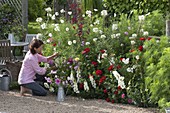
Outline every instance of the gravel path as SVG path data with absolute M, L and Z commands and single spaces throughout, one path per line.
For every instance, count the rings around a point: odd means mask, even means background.
M 109 103 L 104 100 L 100 100 L 96 99 L 86 100 L 73 97 L 67 96 L 64 102 L 58 102 L 54 99 L 56 98 L 55 95 L 49 94 L 49 95 L 45 97 L 33 96 L 27 96 L 23 97 L 19 96 L 19 95 L 18 91 L 0 91 L 0 113 L 159 113 L 153 108 L 141 108 L 129 105 L 117 104 L 115 104 Z

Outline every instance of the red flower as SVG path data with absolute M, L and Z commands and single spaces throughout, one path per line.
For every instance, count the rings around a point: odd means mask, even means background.
M 114 100 L 110 101 L 113 103 L 114 103 Z
M 80 89 L 84 89 L 84 84 L 82 83 L 80 83 L 79 86 Z
M 56 44 L 56 43 L 54 43 L 53 45 L 55 48 Z
M 121 65 L 119 65 L 118 64 L 117 69 L 120 69 L 121 67 Z
M 147 39 L 143 37 L 140 38 L 141 41 L 145 41 Z
M 105 53 L 105 50 L 100 50 L 101 53 Z
M 108 69 L 108 71 L 109 71 L 113 70 L 114 66 L 115 65 L 110 65 Z
M 102 75 L 103 72 L 100 70 L 96 70 L 96 75 Z
M 110 99 L 108 98 L 105 99 L 107 100 L 105 101 L 110 102 Z
M 106 94 L 107 93 L 107 89 L 105 89 L 102 91 Z
M 86 53 L 90 52 L 90 48 L 85 48 L 82 52 L 82 54 L 86 54 Z
M 121 90 L 122 89 L 119 85 L 118 88 L 118 90 Z
M 103 76 L 100 78 L 99 85 L 105 81 L 106 80 L 106 76 Z
M 143 46 L 139 46 L 138 49 L 138 50 L 143 51 Z
M 95 66 L 97 66 L 98 63 L 94 61 L 92 61 L 92 64 Z
M 114 93 L 116 96 L 118 93 L 117 89 Z
M 79 24 L 79 28 L 82 29 L 83 28 L 83 24 Z
M 122 61 L 123 59 L 121 56 L 120 60 Z
M 153 38 L 149 37 L 148 38 L 147 40 L 151 40 Z

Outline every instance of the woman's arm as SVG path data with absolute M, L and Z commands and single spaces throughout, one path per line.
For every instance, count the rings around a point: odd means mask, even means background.
M 59 55 L 56 51 L 53 55 L 47 57 L 47 62 L 51 60 L 53 60 L 53 58 Z

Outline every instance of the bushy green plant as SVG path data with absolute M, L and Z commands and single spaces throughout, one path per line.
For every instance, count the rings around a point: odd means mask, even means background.
M 155 103 L 157 104 L 158 103 L 160 107 L 164 108 L 165 107 L 170 107 L 168 106 L 167 106 L 170 101 L 169 98 L 170 92 L 169 90 L 170 88 L 168 84 L 170 82 L 168 78 L 169 78 L 169 71 L 170 71 L 168 67 L 170 67 L 167 65 L 170 65 L 169 62 L 168 57 L 170 53 L 170 48 L 169 50 L 170 45 L 168 41 L 168 38 L 164 36 L 160 38 L 160 42 L 155 42 L 157 41 L 153 40 L 149 43 L 146 43 L 147 50 L 144 55 L 144 57 L 146 60 L 146 73 L 147 77 L 145 79 L 146 82 L 149 90 L 150 90 L 151 94 L 151 100 Z
M 17 14 L 14 8 L 14 7 L 11 6 L 7 4 L 4 4 L 4 6 L 3 4 L 1 8 L 0 6 L 0 38 L 5 39 L 7 38 L 9 33 L 14 33 L 15 36 L 20 38 L 21 40 L 24 34 L 25 29 L 24 28 L 21 24 L 17 24 L 19 23 L 17 19 Z

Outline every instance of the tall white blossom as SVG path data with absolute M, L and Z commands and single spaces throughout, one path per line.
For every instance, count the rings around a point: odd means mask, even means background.
M 47 8 L 45 8 L 46 13 L 47 12 L 51 12 L 53 10 L 49 7 Z
M 101 13 L 102 16 L 107 16 L 108 15 L 107 10 L 102 10 Z
M 43 19 L 40 17 L 39 16 L 36 20 L 36 22 L 40 22 L 38 23 L 42 22 Z
M 89 91 L 89 87 L 87 81 L 84 81 L 84 90 L 88 92 Z

